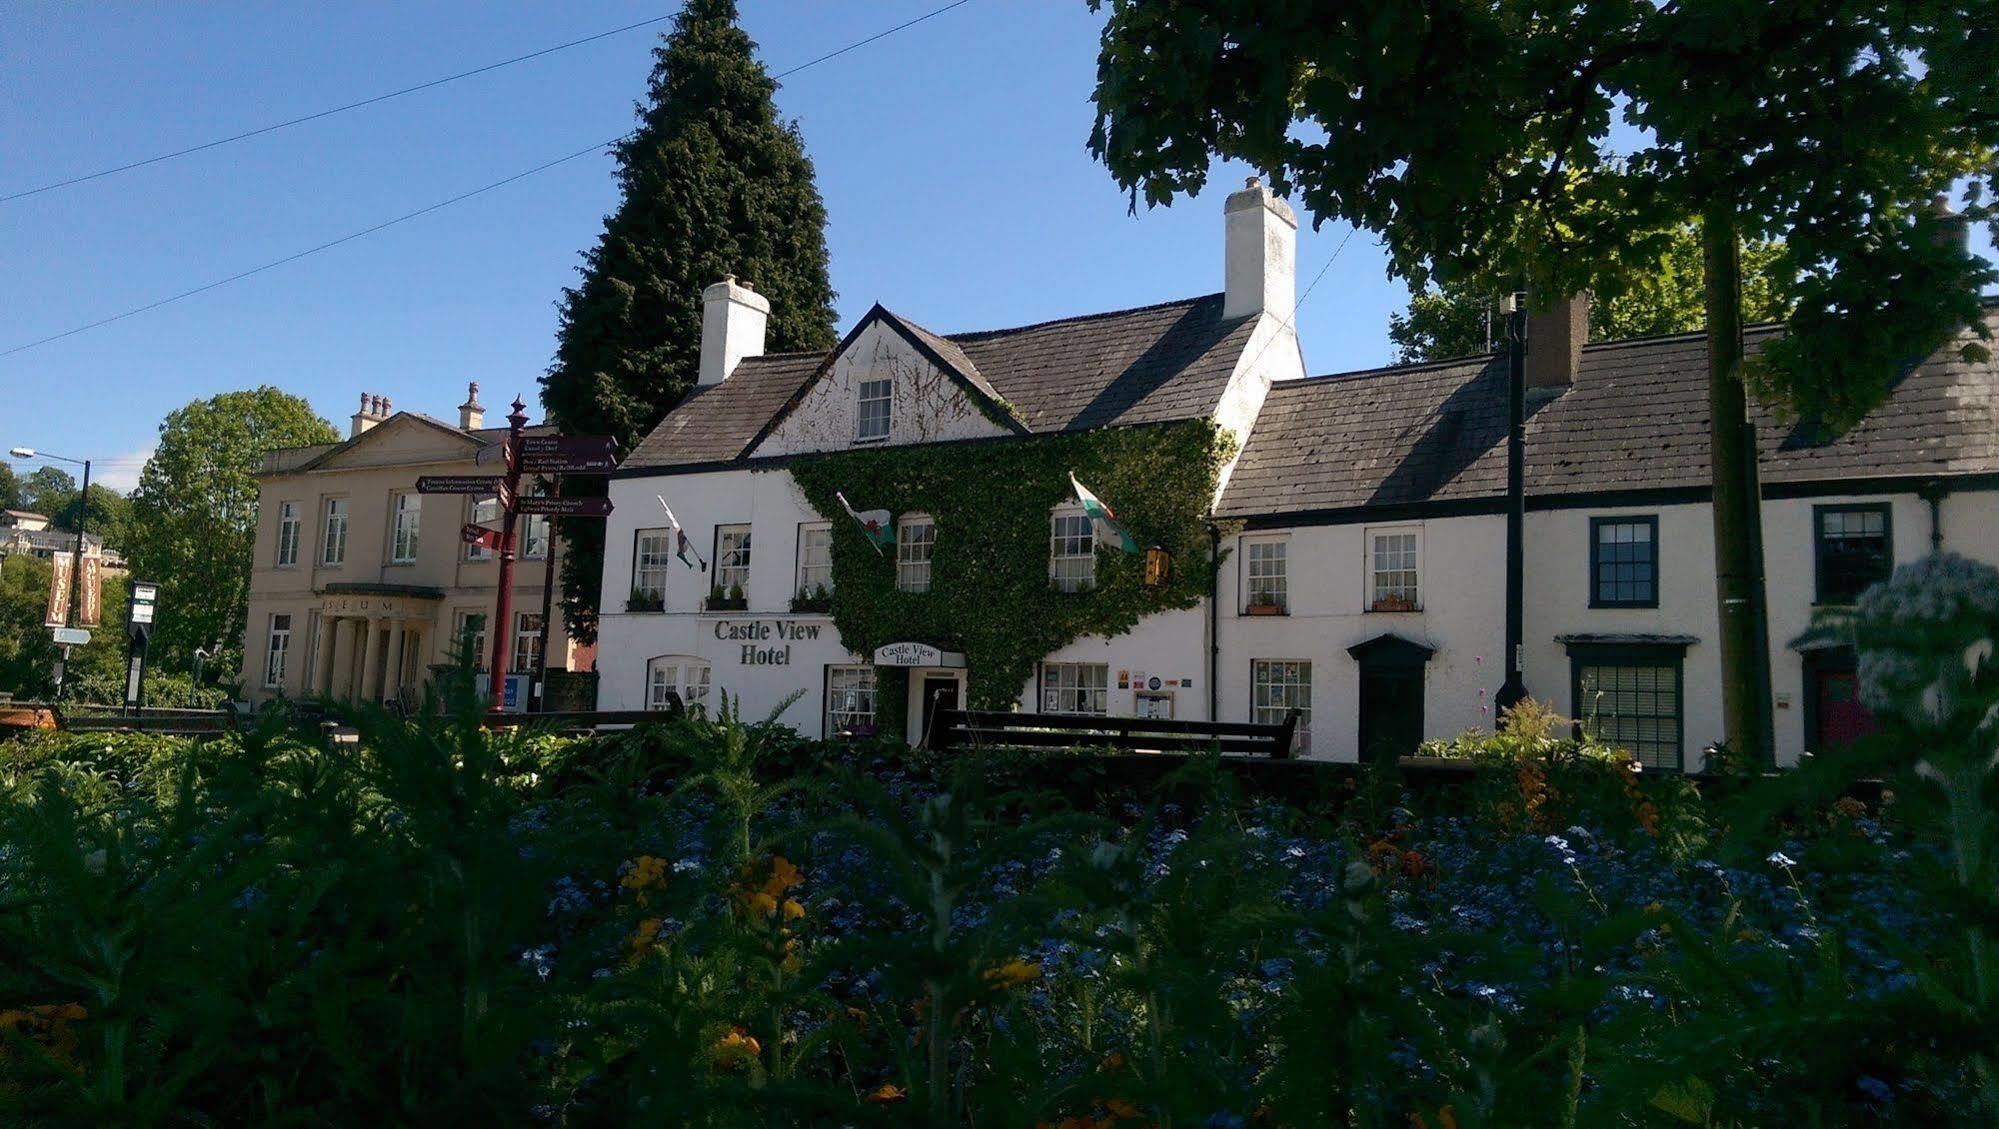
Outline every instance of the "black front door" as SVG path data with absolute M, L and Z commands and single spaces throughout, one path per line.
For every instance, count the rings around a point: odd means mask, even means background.
M 922 683 L 922 724 L 923 744 L 930 745 L 936 713 L 939 709 L 954 710 L 959 709 L 959 682 L 954 676 L 926 676 Z
M 1421 742 L 1423 731 L 1423 672 L 1419 669 L 1369 669 L 1364 666 L 1360 672 L 1359 750 L 1362 761 L 1381 761 L 1414 754 Z

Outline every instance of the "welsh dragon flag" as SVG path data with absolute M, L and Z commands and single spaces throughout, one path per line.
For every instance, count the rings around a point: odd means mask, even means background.
M 849 515 L 861 525 L 868 539 L 880 555 L 886 546 L 894 545 L 895 535 L 892 525 L 893 518 L 889 511 L 882 509 L 856 511 L 841 492 L 836 492 L 836 497 Z
M 1099 541 L 1104 544 L 1114 546 L 1129 554 L 1138 554 L 1141 550 L 1137 542 L 1123 526 L 1116 521 L 1112 510 L 1095 494 L 1079 482 L 1072 471 L 1069 476 L 1076 495 L 1092 523 Z

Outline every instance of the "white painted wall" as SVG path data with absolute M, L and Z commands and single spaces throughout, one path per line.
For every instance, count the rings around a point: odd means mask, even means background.
M 1358 664 L 1347 649 L 1387 632 L 1436 649 L 1425 670 L 1425 733 L 1445 736 L 1490 723 L 1490 696 L 1504 678 L 1504 519 L 1498 515 L 1416 521 L 1314 526 L 1250 533 L 1224 540 L 1229 553 L 1220 578 L 1219 671 L 1222 721 L 1252 721 L 1251 671 L 1254 660 L 1304 660 L 1313 664 L 1309 756 L 1349 762 L 1358 759 Z M 1367 531 L 1419 530 L 1422 559 L 1419 612 L 1367 612 Z M 1243 539 L 1275 536 L 1287 540 L 1289 615 L 1269 617 L 1245 615 Z
M 843 450 L 858 446 L 915 444 L 1005 435 L 1012 432 L 985 416 L 955 380 L 924 358 L 902 334 L 879 321 L 870 324 L 836 359 L 828 373 L 809 389 L 800 404 L 751 454 L 757 457 Z M 858 388 L 861 381 L 884 378 L 893 380 L 890 433 L 886 440 L 856 443 Z

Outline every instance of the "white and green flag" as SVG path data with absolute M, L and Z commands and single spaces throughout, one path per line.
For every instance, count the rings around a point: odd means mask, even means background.
M 1117 548 L 1128 554 L 1138 554 L 1141 550 L 1137 542 L 1123 526 L 1116 521 L 1113 511 L 1094 493 L 1078 481 L 1072 471 L 1069 476 L 1077 498 L 1091 521 L 1099 542 L 1105 545 Z
M 841 492 L 836 492 L 836 497 L 846 511 L 862 528 L 869 541 L 879 554 L 887 547 L 894 544 L 895 534 L 892 525 L 893 518 L 889 511 L 882 509 L 856 511 Z

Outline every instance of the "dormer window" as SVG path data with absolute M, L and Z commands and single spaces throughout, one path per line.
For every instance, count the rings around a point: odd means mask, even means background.
M 858 395 L 856 441 L 869 441 L 887 439 L 890 432 L 892 382 L 889 378 L 861 380 Z

